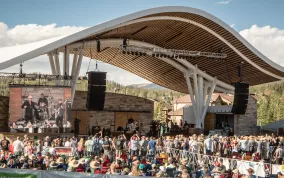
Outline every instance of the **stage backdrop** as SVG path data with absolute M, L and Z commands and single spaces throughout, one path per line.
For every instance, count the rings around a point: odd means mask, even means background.
M 33 112 L 33 118 L 32 122 L 34 122 L 33 127 L 43 127 L 43 125 L 46 127 L 55 127 L 57 113 L 59 100 L 61 100 L 63 104 L 64 109 L 63 124 L 58 124 L 64 127 L 71 127 L 69 120 L 71 113 L 71 105 L 70 101 L 71 97 L 71 88 L 53 87 L 42 87 L 38 86 L 16 87 L 10 86 L 10 100 L 9 107 L 10 119 L 9 117 L 10 126 L 14 128 L 31 127 L 30 125 L 28 126 L 25 119 L 25 115 L 26 109 L 23 109 L 22 106 L 25 101 L 28 101 L 28 95 L 32 96 L 32 101 L 35 106 Z M 41 99 L 41 94 L 43 94 L 45 99 L 42 99 L 40 103 L 39 102 L 40 97 Z

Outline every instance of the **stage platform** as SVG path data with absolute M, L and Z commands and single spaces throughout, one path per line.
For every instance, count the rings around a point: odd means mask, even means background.
M 3 132 L 0 134 L 0 138 L 2 141 L 3 136 L 5 136 L 10 140 L 15 140 L 18 136 L 23 139 L 24 137 L 24 135 L 29 135 L 27 136 L 31 139 L 35 139 L 33 138 L 37 137 L 37 139 L 42 139 L 46 137 L 47 136 L 51 137 L 49 138 L 54 138 L 58 137 L 62 138 L 67 137 L 73 137 L 74 135 L 74 133 L 32 133 L 16 132 Z

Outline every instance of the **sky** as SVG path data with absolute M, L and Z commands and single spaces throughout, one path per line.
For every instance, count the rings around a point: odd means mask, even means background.
M 261 52 L 269 58 L 284 67 L 284 25 L 283 21 L 284 13 L 284 0 L 80 0 L 82 1 L 74 0 L 30 0 L 26 1 L 18 0 L 0 0 L 0 47 L 23 44 L 42 40 L 75 32 L 118 17 L 150 8 L 164 6 L 186 6 L 200 9 L 209 13 L 219 18 L 232 27 Z M 108 79 L 127 85 L 135 83 L 148 83 L 148 81 L 128 72 L 113 66 L 99 62 L 99 70 L 108 72 Z M 40 68 L 43 73 L 51 73 L 47 56 L 41 56 L 24 63 L 24 72 L 36 72 Z M 88 58 L 84 58 L 81 71 L 81 76 L 87 71 L 89 60 Z M 14 66 L 3 71 L 15 72 L 19 72 L 19 66 Z M 93 70 L 95 66 L 95 61 L 91 61 L 91 65 L 89 70 Z

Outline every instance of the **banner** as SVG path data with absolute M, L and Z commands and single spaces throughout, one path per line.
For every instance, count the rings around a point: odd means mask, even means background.
M 73 148 L 71 147 L 55 147 L 55 150 L 57 155 L 61 155 L 72 156 Z
M 43 171 L 33 170 L 15 169 L 11 169 L 1 168 L 0 171 L 0 178 L 119 178 L 123 177 L 119 175 L 103 174 L 99 174 L 83 173 L 72 172 L 58 171 Z M 130 176 L 134 178 L 138 178 L 139 177 L 134 176 Z
M 41 172 L 39 171 L 28 170 L 18 169 L 6 169 L 2 168 L 1 170 L 0 168 L 0 178 L 41 178 Z

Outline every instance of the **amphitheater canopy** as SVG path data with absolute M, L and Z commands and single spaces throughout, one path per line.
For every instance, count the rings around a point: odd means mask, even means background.
M 238 80 L 237 71 L 238 65 L 243 61 L 243 79 L 251 85 L 255 85 L 280 80 L 284 78 L 284 68 L 271 61 L 252 46 L 227 24 L 215 17 L 203 11 L 187 7 L 161 7 L 142 11 L 115 19 L 86 29 L 76 33 L 68 35 L 34 43 L 10 47 L 0 48 L 0 70 L 4 69 L 36 57 L 40 55 L 52 53 L 57 50 L 57 52 L 66 52 L 66 47 L 70 53 L 76 53 L 76 48 L 83 49 L 83 56 L 91 57 L 124 69 L 152 82 L 177 91 L 188 93 L 187 83 L 183 71 L 188 69 L 181 60 L 186 60 L 200 72 L 213 77 L 217 77 L 221 87 L 225 88 Z M 166 59 L 150 55 L 139 55 L 123 53 L 119 47 L 122 43 L 124 39 L 128 39 L 129 44 L 134 44 L 140 46 L 182 50 L 209 52 L 216 52 L 220 47 L 227 56 L 225 60 L 217 60 L 202 56 L 183 59 L 176 59 L 172 58 Z M 100 52 L 97 52 L 96 40 L 100 40 L 101 46 Z

